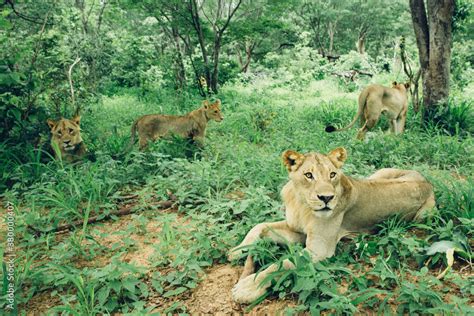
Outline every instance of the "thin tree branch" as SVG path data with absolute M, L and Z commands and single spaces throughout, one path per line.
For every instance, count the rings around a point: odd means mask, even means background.
M 242 0 L 239 0 L 237 4 L 232 11 L 229 11 L 230 13 L 224 25 L 220 30 L 219 32 L 222 34 L 228 26 L 231 20 L 235 13 L 242 3 Z M 232 4 L 229 4 L 229 10 L 231 5 Z
M 13 13 L 23 20 L 33 23 L 42 25 L 45 23 L 39 18 L 35 18 L 28 16 L 25 15 L 16 10 L 15 6 L 12 0 L 5 0 L 5 3 L 3 4 L 9 4 L 12 9 Z M 54 25 L 54 23 L 47 23 L 48 26 Z M 49 13 L 50 9 L 48 12 Z
M 71 98 L 72 107 L 75 108 L 75 101 L 73 84 L 72 79 L 72 71 L 73 67 L 82 59 L 79 57 L 77 57 L 73 63 L 69 68 L 68 74 L 68 78 L 70 86 Z M 75 111 L 75 115 L 79 114 L 80 110 L 80 108 L 76 108 Z
M 102 3 L 98 18 L 97 25 L 97 34 L 99 34 L 102 22 L 104 12 L 106 7 L 108 3 L 107 0 L 101 0 Z

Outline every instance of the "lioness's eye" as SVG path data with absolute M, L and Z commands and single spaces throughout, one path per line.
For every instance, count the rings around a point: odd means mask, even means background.
M 330 178 L 334 178 L 336 175 L 336 173 L 335 172 L 331 172 L 330 174 Z
M 73 133 L 73 129 L 69 128 L 69 133 L 72 134 Z
M 308 172 L 304 174 L 305 177 L 309 179 L 313 179 L 313 176 L 311 172 Z
M 58 131 L 57 133 L 60 137 L 62 135 L 61 131 Z

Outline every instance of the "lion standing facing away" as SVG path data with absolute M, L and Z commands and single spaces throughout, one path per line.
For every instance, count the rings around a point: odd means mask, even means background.
M 130 148 L 135 142 L 135 135 L 138 131 L 139 145 L 141 150 L 145 149 L 148 145 L 148 141 L 154 141 L 162 137 L 170 135 L 170 134 L 192 139 L 202 146 L 204 142 L 207 124 L 211 120 L 219 122 L 223 120 L 223 116 L 221 112 L 221 101 L 217 100 L 211 104 L 205 99 L 202 107 L 182 116 L 155 114 L 145 115 L 137 119 L 132 126 L 131 131 L 131 139 Z
M 74 116 L 71 120 L 62 118 L 60 120 L 56 121 L 48 119 L 47 122 L 51 130 L 52 137 L 51 138 L 51 146 L 57 158 L 60 158 L 68 162 L 75 162 L 86 156 L 87 150 L 81 136 L 80 121 L 80 116 Z M 57 157 L 60 153 L 61 157 Z
M 391 215 L 398 214 L 407 219 L 418 218 L 425 211 L 434 207 L 435 201 L 432 185 L 416 170 L 382 169 L 365 179 L 357 179 L 344 175 L 341 168 L 347 157 L 345 148 L 336 148 L 328 154 L 312 153 L 303 154 L 289 150 L 283 153 L 283 162 L 289 172 L 289 180 L 282 189 L 281 194 L 285 207 L 285 220 L 274 222 L 261 223 L 252 228 L 241 243 L 230 251 L 228 257 L 230 261 L 242 256 L 243 248 L 266 236 L 277 243 L 302 243 L 314 262 L 333 256 L 338 242 L 343 236 L 360 232 L 370 232 L 375 225 Z M 233 300 L 239 303 L 249 303 L 263 295 L 272 282 L 266 277 L 279 269 L 278 264 L 273 264 L 257 274 L 254 273 L 255 267 L 252 257 L 248 256 L 241 278 L 232 290 Z M 287 259 L 282 262 L 283 269 L 293 269 L 293 263 Z
M 391 88 L 376 84 L 369 85 L 363 90 L 359 96 L 358 103 L 358 111 L 352 122 L 346 127 L 338 129 L 331 125 L 326 127 L 326 132 L 344 131 L 352 127 L 356 122 L 359 117 L 361 117 L 361 127 L 356 138 L 363 140 L 367 131 L 373 128 L 379 120 L 381 114 L 385 114 L 389 120 L 390 126 L 390 131 L 395 134 L 403 133 L 405 126 L 406 118 L 408 107 L 407 90 L 410 86 L 409 82 L 404 84 L 393 82 Z

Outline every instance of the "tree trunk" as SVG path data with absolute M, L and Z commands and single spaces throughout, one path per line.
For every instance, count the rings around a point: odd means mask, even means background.
M 365 54 L 365 34 L 361 34 L 358 39 L 356 44 L 357 46 L 357 51 L 361 54 Z
M 186 74 L 184 65 L 183 60 L 182 50 L 181 47 L 179 34 L 178 30 L 176 26 L 172 26 L 172 34 L 175 46 L 176 52 L 175 61 L 175 65 L 176 85 L 178 89 L 183 89 L 186 85 Z
M 454 11 L 454 0 L 427 0 L 427 12 L 423 0 L 410 0 L 410 6 L 413 25 L 418 47 L 423 89 L 423 108 L 424 106 L 423 118 L 424 122 L 433 121 L 437 121 L 444 111 L 449 92 L 450 61 L 451 55 L 452 33 L 451 24 Z
M 454 11 L 454 0 L 427 0 L 428 12 L 429 38 L 429 78 L 428 82 L 431 94 L 427 102 L 424 102 L 425 107 L 430 113 L 436 105 L 446 104 L 449 93 L 450 67 L 451 55 L 452 33 L 452 19 Z
M 218 92 L 218 84 L 219 60 L 219 56 L 221 45 L 222 34 L 219 31 L 216 35 L 214 46 L 213 59 L 213 70 L 211 79 L 210 83 L 212 92 L 217 94 Z
M 252 42 L 246 42 L 246 48 L 245 46 L 246 54 L 246 60 L 244 64 L 243 64 L 241 68 L 241 72 L 246 73 L 248 72 L 249 67 L 254 49 L 256 45 L 256 42 L 250 43 Z
M 190 0 L 189 4 L 190 4 L 189 8 L 194 26 L 198 34 L 199 43 L 201 48 L 205 69 L 208 93 L 218 93 L 218 75 L 219 57 L 222 41 L 222 37 L 232 18 L 240 6 L 243 0 L 238 0 L 233 9 L 232 8 L 233 2 L 228 2 L 228 14 L 227 18 L 221 27 L 219 27 L 217 21 L 222 17 L 222 13 L 224 10 L 225 1 L 218 1 L 217 7 L 216 20 L 212 21 L 203 13 L 210 22 L 215 33 L 214 36 L 214 43 L 212 55 L 213 68 L 212 71 L 212 77 L 211 75 L 207 53 L 205 46 L 202 28 L 200 24 L 199 9 L 197 4 L 197 0 Z
M 310 25 L 313 30 L 315 34 L 315 42 L 318 47 L 318 51 L 320 55 L 325 56 L 326 56 L 326 54 L 324 46 L 321 39 L 320 28 L 320 23 L 321 25 L 320 19 L 310 19 Z
M 328 51 L 328 55 L 331 56 L 333 55 L 334 37 L 335 31 L 335 23 L 329 22 L 328 27 L 329 45 Z
M 365 43 L 368 32 L 370 28 L 368 24 L 364 22 L 360 25 L 358 32 L 358 38 L 356 43 L 357 51 L 361 54 L 365 54 Z
M 203 61 L 207 85 L 207 93 L 210 93 L 209 88 L 210 88 L 211 78 L 208 55 L 205 45 L 204 36 L 202 28 L 200 23 L 200 19 L 197 5 L 196 0 L 190 0 L 190 11 L 193 24 L 197 34 L 199 43 L 201 50 Z
M 243 73 L 247 73 L 249 68 L 249 65 L 251 60 L 253 48 L 255 44 L 256 43 L 250 44 L 248 40 L 247 42 L 246 40 L 244 47 L 243 47 L 245 51 L 245 61 L 242 57 L 241 50 L 242 48 L 239 44 L 237 47 L 237 54 L 238 60 L 240 67 L 240 71 Z
M 418 113 L 420 108 L 419 93 L 419 81 L 421 74 L 421 69 L 419 69 L 417 73 L 414 77 L 412 81 L 413 86 L 412 91 L 412 102 L 415 114 L 416 113 Z

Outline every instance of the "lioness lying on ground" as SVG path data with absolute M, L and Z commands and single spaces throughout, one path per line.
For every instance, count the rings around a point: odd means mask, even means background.
M 55 148 L 59 149 L 59 153 L 62 159 L 68 162 L 75 162 L 86 156 L 87 150 L 81 136 L 80 121 L 80 116 L 74 116 L 71 120 L 62 118 L 60 120 L 56 121 L 48 119 L 47 122 L 51 130 L 52 137 L 51 138 L 51 146 L 57 158 L 58 158 L 58 152 Z
M 223 120 L 223 116 L 221 112 L 221 101 L 218 100 L 212 104 L 205 100 L 202 107 L 187 114 L 182 116 L 167 115 L 155 114 L 145 115 L 137 119 L 132 126 L 131 133 L 132 134 L 130 146 L 134 145 L 136 131 L 138 131 L 139 145 L 141 150 L 145 149 L 149 140 L 154 141 L 164 136 L 172 134 L 186 138 L 190 138 L 197 142 L 198 145 L 203 146 L 206 129 L 209 120 L 213 120 L 219 122 Z
M 397 134 L 403 133 L 405 126 L 407 112 L 408 108 L 407 90 L 411 84 L 400 84 L 394 81 L 391 88 L 380 85 L 374 84 L 368 86 L 363 90 L 359 96 L 358 103 L 359 104 L 358 111 L 352 122 L 346 127 L 338 129 L 331 125 L 326 127 L 326 132 L 344 131 L 352 127 L 356 122 L 359 117 L 361 117 L 361 128 L 358 133 L 357 138 L 363 140 L 365 137 L 366 132 L 375 126 L 379 119 L 382 113 L 388 117 L 390 125 L 389 129 L 392 133 Z
M 283 162 L 288 170 L 290 179 L 280 192 L 286 208 L 286 220 L 269 223 L 261 223 L 252 228 L 241 243 L 227 254 L 230 261 L 242 256 L 243 247 L 251 244 L 264 237 L 270 238 L 277 243 L 305 243 L 307 251 L 315 262 L 330 257 L 335 253 L 336 245 L 343 236 L 356 232 L 368 232 L 378 223 L 392 214 L 400 214 L 409 219 L 418 217 L 423 211 L 434 207 L 435 201 L 432 185 L 419 173 L 411 170 L 381 169 L 366 179 L 356 180 L 343 174 L 341 168 L 347 156 L 345 148 L 337 148 L 326 155 L 315 153 L 302 154 L 289 150 L 283 153 Z M 248 255 L 241 278 L 232 291 L 233 299 L 240 303 L 250 303 L 265 293 L 271 282 L 260 284 L 268 275 L 279 269 L 276 263 L 255 275 L 253 259 Z M 294 265 L 288 260 L 284 260 L 283 269 L 291 269 Z

